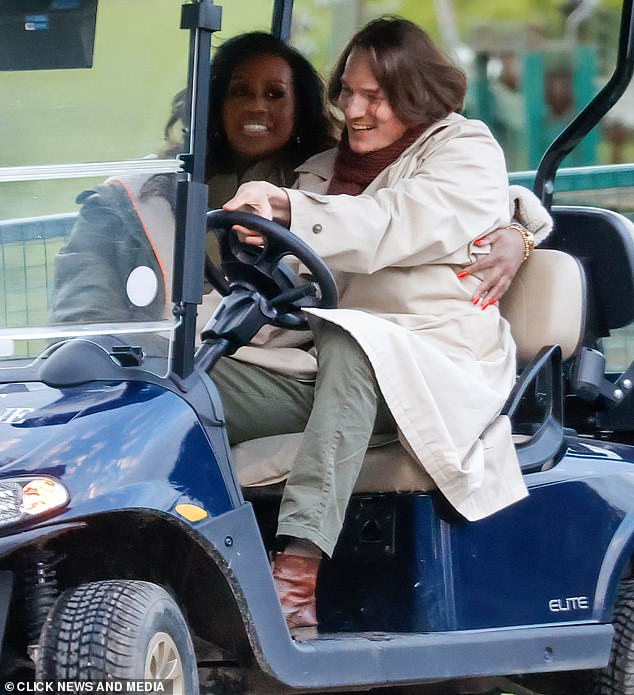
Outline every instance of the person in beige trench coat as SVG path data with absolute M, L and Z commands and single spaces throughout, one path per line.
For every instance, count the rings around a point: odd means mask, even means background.
M 514 347 L 508 325 L 494 305 L 484 310 L 470 302 L 478 277 L 458 279 L 457 268 L 474 261 L 482 251 L 472 242 L 509 221 L 507 177 L 502 152 L 484 124 L 452 114 L 427 129 L 357 197 L 325 195 L 332 176 L 336 149 L 315 156 L 299 167 L 298 190 L 287 189 L 293 231 L 333 267 L 340 295 L 339 310 L 306 310 L 325 321 L 335 323 L 353 335 L 370 359 L 383 395 L 398 426 L 401 439 L 457 510 L 470 521 L 482 518 L 523 497 L 527 493 L 517 464 L 507 419 L 497 416 L 516 378 Z M 308 352 L 290 347 L 292 333 L 273 331 L 262 346 L 241 348 L 238 359 L 298 378 L 310 378 L 316 363 Z
M 263 182 L 244 184 L 224 209 L 247 209 L 288 224 L 335 272 L 340 293 L 340 309 L 310 311 L 319 364 L 315 400 L 304 439 L 328 438 L 328 431 L 311 426 L 312 420 L 327 421 L 328 415 L 317 394 L 325 371 L 332 372 L 333 351 L 325 349 L 329 341 L 337 340 L 337 352 L 353 354 L 353 366 L 369 365 L 362 379 L 378 386 L 377 400 L 383 401 L 397 425 L 401 441 L 428 472 L 450 503 L 468 520 L 478 520 L 527 496 L 511 439 L 510 424 L 499 412 L 515 380 L 515 353 L 509 327 L 495 306 L 478 305 L 471 300 L 479 279 L 458 277 L 459 267 L 474 261 L 481 250 L 478 239 L 509 222 L 508 185 L 503 153 L 485 125 L 454 113 L 465 93 L 461 73 L 442 56 L 419 27 L 402 19 L 375 20 L 353 37 L 334 72 L 331 86 L 347 120 L 343 147 L 315 156 L 299 168 L 298 189 L 281 189 Z M 274 577 L 289 627 L 315 624 L 314 587 L 321 552 L 332 552 L 332 541 L 309 526 L 308 518 L 329 514 L 318 493 L 328 494 L 341 469 L 360 466 L 364 450 L 336 454 L 325 472 L 316 472 L 332 448 L 313 457 L 298 455 L 282 501 L 277 533 L 292 537 L 287 550 L 274 558 Z M 237 358 L 295 377 L 305 376 L 306 356 L 300 350 L 268 344 L 239 351 Z M 408 112 L 407 91 L 390 89 L 390 66 L 408 62 L 408 73 L 399 65 L 401 81 L 426 69 L 427 77 L 413 89 L 437 99 L 441 80 L 448 85 L 444 101 L 418 120 Z M 316 513 L 296 492 L 287 494 L 294 475 L 297 489 L 315 488 Z M 237 229 L 244 243 L 261 244 L 263 238 L 247 229 Z M 341 367 L 341 380 L 362 383 L 354 370 Z M 340 500 L 345 510 L 353 484 L 348 480 Z M 331 426 L 341 440 L 347 438 L 346 430 L 337 422 Z M 339 403 L 339 420 L 345 419 L 349 403 Z
M 341 326 L 355 337 L 372 363 L 382 393 L 396 421 L 402 441 L 429 474 L 456 510 L 469 520 L 478 520 L 527 495 L 510 438 L 510 427 L 505 417 L 497 417 L 516 377 L 514 346 L 508 325 L 494 305 L 483 310 L 470 301 L 478 279 L 460 280 L 456 268 L 477 259 L 479 248 L 472 243 L 487 232 L 508 223 L 507 177 L 502 152 L 484 124 L 451 114 L 428 129 L 357 197 L 325 197 L 321 195 L 332 175 L 333 152 L 317 155 L 300 168 L 299 191 L 288 191 L 294 231 L 339 272 L 340 310 L 311 310 L 311 313 Z M 322 228 L 314 235 L 315 223 Z

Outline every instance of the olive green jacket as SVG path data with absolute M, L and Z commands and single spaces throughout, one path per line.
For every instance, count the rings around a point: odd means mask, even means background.
M 55 281 L 49 313 L 51 321 L 59 323 L 76 322 L 86 323 L 160 320 L 165 317 L 171 291 L 174 217 L 169 202 L 157 195 L 141 202 L 138 193 L 149 177 L 140 175 L 118 179 L 114 178 L 81 193 L 76 200 L 82 207 L 65 245 L 55 258 Z M 134 304 L 131 298 L 129 280 L 137 268 L 148 268 L 154 274 L 156 290 L 151 301 Z

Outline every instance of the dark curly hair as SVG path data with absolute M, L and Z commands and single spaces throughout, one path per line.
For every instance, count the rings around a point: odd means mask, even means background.
M 157 154 L 162 158 L 172 158 L 184 152 L 185 129 L 188 121 L 188 93 L 187 89 L 182 89 L 174 95 L 171 101 L 170 112 L 169 118 L 164 128 L 164 143 Z
M 207 175 L 231 171 L 232 155 L 223 127 L 222 112 L 232 74 L 237 67 L 247 61 L 265 55 L 278 56 L 285 60 L 291 68 L 296 106 L 296 120 L 294 133 L 285 148 L 290 165 L 297 166 L 310 157 L 335 145 L 336 141 L 334 120 L 330 115 L 325 100 L 325 88 L 321 78 L 306 58 L 278 38 L 264 32 L 250 32 L 235 37 L 227 41 L 216 51 L 212 61 L 211 98 L 208 132 Z

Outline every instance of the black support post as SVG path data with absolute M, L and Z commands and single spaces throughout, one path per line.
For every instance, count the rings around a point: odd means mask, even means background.
M 285 42 L 289 41 L 291 33 L 291 25 L 293 5 L 293 0 L 274 0 L 273 15 L 271 29 L 271 33 Z
M 180 317 L 181 322 L 176 332 L 172 362 L 172 372 L 184 379 L 192 372 L 196 325 L 197 306 L 202 298 L 206 241 L 207 184 L 206 179 L 207 124 L 209 112 L 210 84 L 211 34 L 221 28 L 221 7 L 214 5 L 213 0 L 199 0 L 182 6 L 181 28 L 190 31 L 190 51 L 188 81 L 188 92 L 190 96 L 189 151 L 183 157 L 184 173 L 178 183 L 174 264 L 174 283 L 172 297 L 175 314 Z

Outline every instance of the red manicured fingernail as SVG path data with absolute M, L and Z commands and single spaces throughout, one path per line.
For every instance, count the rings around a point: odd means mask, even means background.
M 468 276 L 470 272 L 466 271 L 462 271 L 456 276 L 460 279 L 462 279 Z
M 497 299 L 493 299 L 484 303 L 481 308 L 482 308 L 482 310 L 486 309 L 488 306 L 496 304 L 498 300 Z
M 483 245 L 485 243 L 485 239 L 483 238 L 479 238 L 474 241 L 474 244 L 477 246 Z
M 472 300 L 473 305 L 477 305 L 479 302 L 481 298 L 480 295 L 475 295 Z

